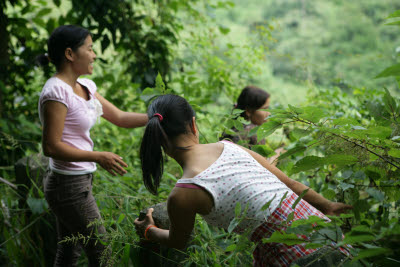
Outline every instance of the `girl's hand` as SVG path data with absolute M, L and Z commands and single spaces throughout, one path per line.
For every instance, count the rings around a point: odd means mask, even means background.
M 151 225 L 155 225 L 152 215 L 152 212 L 155 210 L 152 208 L 148 209 L 148 210 L 144 220 L 141 221 L 140 222 L 138 217 L 134 222 L 137 233 L 141 236 L 144 237 L 144 233 L 147 227 Z
M 328 207 L 325 211 L 324 213 L 327 215 L 331 215 L 338 216 L 343 213 L 347 213 L 349 210 L 353 209 L 353 206 L 338 202 L 330 202 L 329 206 Z
M 110 173 L 111 175 L 116 176 L 116 173 L 122 176 L 123 175 L 127 172 L 123 167 L 127 167 L 128 165 L 124 162 L 120 156 L 111 152 L 97 152 L 98 154 L 96 162 L 100 164 L 100 166 Z

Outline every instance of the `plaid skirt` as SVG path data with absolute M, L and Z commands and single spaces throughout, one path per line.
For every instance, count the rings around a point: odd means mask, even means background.
M 292 207 L 298 196 L 294 193 L 286 197 L 286 199 L 282 201 L 281 206 L 276 209 L 265 222 L 257 228 L 255 230 L 251 235 L 251 240 L 257 244 L 253 254 L 254 261 L 253 266 L 288 266 L 298 259 L 317 251 L 319 249 L 306 249 L 305 244 L 289 245 L 281 243 L 267 243 L 263 244 L 262 239 L 270 237 L 272 233 L 278 230 L 284 230 L 282 223 L 286 221 L 290 213 L 294 212 L 294 216 L 293 220 L 305 219 L 312 215 L 317 216 L 326 220 L 331 221 L 326 216 L 307 202 L 302 199 L 293 210 Z M 340 248 L 339 249 L 344 255 L 350 255 L 346 249 Z M 301 238 L 307 240 L 307 235 L 297 235 Z M 332 246 L 336 245 L 333 241 Z

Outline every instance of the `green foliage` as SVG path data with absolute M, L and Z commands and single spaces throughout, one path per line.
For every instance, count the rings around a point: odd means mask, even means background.
M 232 128 L 243 130 L 244 119 L 235 120 L 239 113 L 231 108 L 243 86 L 261 81 L 261 77 L 276 81 L 283 78 L 295 83 L 303 92 L 291 92 L 294 101 L 286 108 L 274 104 L 269 121 L 248 133 L 267 140 L 267 145 L 252 146 L 253 150 L 266 157 L 273 155 L 275 148 L 284 143 L 286 152 L 279 156 L 279 168 L 293 178 L 306 184 L 332 201 L 340 201 L 354 205 L 352 214 L 331 218 L 331 224 L 314 216 L 288 224 L 294 216 L 284 223 L 285 231 L 275 233 L 264 241 L 289 243 L 306 242 L 297 235 L 308 233 L 307 247 L 317 248 L 335 242 L 340 246 L 352 245 L 353 265 L 362 264 L 366 266 L 391 266 L 399 262 L 400 229 L 399 225 L 400 105 L 397 89 L 379 89 L 388 79 L 370 79 L 371 73 L 377 77 L 398 77 L 399 68 L 391 51 L 398 38 L 398 11 L 390 14 L 387 28 L 381 27 L 382 19 L 398 5 L 395 1 L 359 3 L 344 1 L 305 3 L 294 1 L 256 3 L 255 13 L 261 14 L 267 21 L 254 21 L 252 16 L 239 15 L 232 2 L 190 1 L 55 1 L 1 1 L 1 7 L 8 20 L 6 37 L 9 65 L 1 72 L 0 89 L 1 112 L 0 119 L 1 164 L 0 176 L 14 183 L 13 165 L 18 158 L 40 151 L 41 130 L 37 112 L 38 94 L 46 79 L 54 70 L 50 68 L 40 69 L 34 67 L 34 57 L 45 50 L 45 42 L 52 30 L 63 23 L 79 24 L 93 31 L 98 58 L 93 76 L 101 94 L 121 109 L 143 113 L 154 96 L 172 92 L 186 97 L 196 110 L 196 121 L 200 130 L 202 142 L 215 142 L 224 131 L 229 134 Z M 134 231 L 134 220 L 140 211 L 155 203 L 164 201 L 183 170 L 174 162 L 168 159 L 158 197 L 150 195 L 142 184 L 138 149 L 143 129 L 127 130 L 102 121 L 91 132 L 96 149 L 113 152 L 123 156 L 129 167 L 125 176 L 116 178 L 101 169 L 97 170 L 93 190 L 107 229 L 115 263 L 125 265 L 139 265 L 139 238 Z M 29 190 L 26 200 L 7 184 L 1 183 L 0 261 L 10 265 L 50 265 L 55 243 L 54 219 L 49 212 L 39 182 Z M 246 233 L 237 235 L 233 231 L 244 217 L 247 208 L 236 206 L 234 219 L 227 230 L 210 227 L 199 217 L 195 223 L 195 236 L 182 265 L 249 266 L 254 245 L 247 238 Z M 219 12 L 226 12 L 229 19 L 245 16 L 254 39 L 230 38 L 238 32 L 236 27 L 217 20 Z M 283 93 L 289 83 L 284 82 L 285 88 L 272 88 L 274 101 L 284 103 L 287 96 Z M 300 104 L 298 94 L 305 95 L 304 82 L 321 87 L 308 91 L 306 103 Z M 238 1 L 237 8 L 255 3 Z M 261 210 L 269 208 L 270 201 Z

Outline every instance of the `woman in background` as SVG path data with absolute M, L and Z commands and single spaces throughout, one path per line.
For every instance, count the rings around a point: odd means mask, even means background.
M 265 144 L 265 140 L 257 140 L 257 135 L 255 134 L 249 137 L 249 132 L 254 128 L 261 125 L 266 122 L 270 113 L 264 109 L 268 109 L 270 105 L 270 94 L 260 88 L 250 85 L 244 88 L 239 96 L 237 100 L 237 104 L 235 104 L 234 109 L 244 110 L 239 116 L 250 122 L 250 124 L 244 126 L 244 130 L 240 132 L 235 128 L 231 129 L 237 133 L 234 135 L 223 134 L 221 139 L 229 139 L 235 143 L 244 143 L 243 142 L 248 144 L 250 148 L 252 145 Z M 268 159 L 270 163 L 276 165 L 278 156 L 285 150 L 281 147 L 275 150 L 276 154 L 269 158 Z
M 90 266 L 97 266 L 108 261 L 110 254 L 103 243 L 96 239 L 96 235 L 103 236 L 106 232 L 104 226 L 95 222 L 102 219 L 92 192 L 93 173 L 97 170 L 96 163 L 113 175 L 124 175 L 127 165 L 120 156 L 111 152 L 101 151 L 93 151 L 93 142 L 90 136 L 90 130 L 101 115 L 110 122 L 120 127 L 131 128 L 144 126 L 148 120 L 147 114 L 123 112 L 100 95 L 94 82 L 85 78 L 78 78 L 82 75 L 92 74 L 93 68 L 96 56 L 93 50 L 93 41 L 89 31 L 77 26 L 67 25 L 58 27 L 51 35 L 48 41 L 48 53 L 50 61 L 55 65 L 56 69 L 54 76 L 47 80 L 42 90 L 39 101 L 39 114 L 43 129 L 42 145 L 44 154 L 50 158 L 50 169 L 44 181 L 44 189 L 45 197 L 52 211 L 56 217 L 58 239 L 55 266 L 75 266 L 80 255 L 82 246 L 88 257 Z M 81 235 L 85 238 L 79 242 L 59 242 L 68 237 Z M 48 59 L 43 56 L 40 61 Z

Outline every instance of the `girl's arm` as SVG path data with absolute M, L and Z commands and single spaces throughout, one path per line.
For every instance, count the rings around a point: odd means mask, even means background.
M 308 189 L 308 191 L 303 198 L 313 206 L 322 212 L 327 215 L 339 215 L 353 208 L 352 206 L 341 203 L 333 202 L 324 198 L 324 197 L 305 185 L 301 183 L 290 178 L 286 175 L 280 170 L 276 167 L 272 165 L 263 157 L 257 153 L 248 149 L 241 147 L 245 150 L 264 167 L 272 173 L 279 179 L 295 193 L 299 195 L 304 191 Z
M 138 127 L 145 126 L 148 120 L 147 114 L 130 112 L 126 112 L 122 111 L 115 106 L 110 102 L 103 97 L 96 91 L 95 96 L 99 100 L 103 107 L 103 117 L 112 123 L 120 127 L 127 128 L 134 128 Z
M 43 119 L 43 131 L 42 144 L 44 155 L 55 159 L 65 161 L 72 161 L 79 162 L 81 161 L 96 162 L 113 175 L 116 173 L 122 175 L 127 172 L 121 167 L 127 167 L 127 164 L 122 160 L 120 156 L 110 152 L 102 152 L 81 150 L 64 143 L 61 139 L 64 127 L 64 124 L 67 113 L 67 107 L 62 103 L 55 101 L 46 101 L 43 108 L 44 114 Z
M 207 195 L 207 193 L 200 189 L 174 188 L 171 193 L 168 199 L 167 204 L 168 213 L 170 221 L 170 229 L 166 230 L 153 227 L 148 230 L 146 235 L 147 239 L 171 247 L 180 249 L 184 248 L 190 236 L 194 226 L 196 213 L 205 213 L 212 208 L 213 205 L 211 197 Z M 145 218 L 142 222 L 137 219 L 134 222 L 139 233 L 143 236 L 146 228 L 155 224 L 152 215 L 153 210 L 149 209 Z

